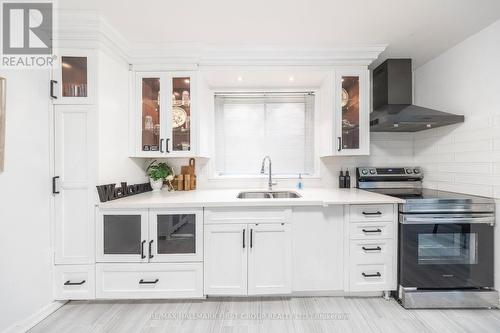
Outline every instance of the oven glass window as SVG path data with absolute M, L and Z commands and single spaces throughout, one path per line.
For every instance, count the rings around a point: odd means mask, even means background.
M 418 264 L 434 264 L 438 265 L 445 264 L 477 264 L 477 233 L 424 233 L 418 235 Z

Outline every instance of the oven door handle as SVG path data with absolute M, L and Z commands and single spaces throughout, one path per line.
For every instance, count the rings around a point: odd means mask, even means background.
M 443 217 L 439 217 L 411 215 L 403 215 L 399 222 L 402 224 L 469 224 L 469 223 L 473 224 L 478 223 L 489 224 L 493 225 L 495 223 L 495 219 L 493 215 L 481 216 L 463 216 Z

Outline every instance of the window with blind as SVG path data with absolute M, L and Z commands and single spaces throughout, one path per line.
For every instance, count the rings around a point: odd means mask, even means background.
M 216 136 L 215 140 L 216 158 L 216 174 L 221 175 L 239 175 L 243 176 L 260 175 L 261 161 L 267 154 L 272 158 L 273 175 L 312 175 L 314 171 L 314 95 L 310 93 L 252 93 L 248 94 L 215 94 L 215 118 Z

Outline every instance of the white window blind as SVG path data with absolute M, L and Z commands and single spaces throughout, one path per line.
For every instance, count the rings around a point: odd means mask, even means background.
M 220 175 L 259 175 L 262 159 L 267 155 L 271 156 L 273 167 L 273 174 L 282 175 L 313 174 L 314 170 L 314 95 L 310 93 L 253 93 L 249 94 L 216 94 L 215 102 L 216 150 L 216 172 Z

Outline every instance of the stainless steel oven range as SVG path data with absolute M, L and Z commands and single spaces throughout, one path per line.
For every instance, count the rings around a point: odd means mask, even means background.
M 498 307 L 499 295 L 494 289 L 494 241 L 495 205 L 493 199 L 456 193 L 426 189 L 422 187 L 423 173 L 419 167 L 399 167 L 393 168 L 359 167 L 357 171 L 357 184 L 359 188 L 405 199 L 405 203 L 399 205 L 398 249 L 398 291 L 396 297 L 405 308 L 487 308 Z

